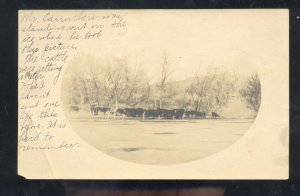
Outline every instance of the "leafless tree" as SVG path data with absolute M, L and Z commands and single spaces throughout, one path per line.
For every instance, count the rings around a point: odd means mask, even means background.
M 168 63 L 167 59 L 166 52 L 164 52 L 163 61 L 161 65 L 161 74 L 159 80 L 157 84 L 157 88 L 159 92 L 159 108 L 162 108 L 163 104 L 164 95 L 165 97 L 166 95 L 166 84 L 169 77 L 171 73 L 168 69 Z M 155 102 L 156 104 L 156 99 Z
M 261 102 L 261 85 L 258 74 L 257 73 L 253 73 L 247 80 L 244 88 L 240 90 L 240 93 L 243 98 L 246 102 L 249 108 L 257 112 L 258 112 Z
M 221 109 L 224 106 L 228 104 L 231 94 L 235 87 L 236 79 L 234 76 L 227 73 L 222 73 L 217 75 L 219 76 L 217 77 L 216 77 L 213 83 L 212 90 L 211 92 L 213 100 L 212 101 L 213 105 L 212 109 L 215 111 L 217 111 Z
M 109 83 L 109 87 L 111 88 L 112 97 L 114 98 L 115 106 L 115 110 L 119 109 L 118 108 L 118 105 L 122 95 L 123 95 L 125 89 L 126 89 L 127 65 L 126 59 L 116 59 L 111 63 L 113 64 L 108 65 L 106 69 L 106 75 Z
M 143 103 L 145 109 L 148 109 L 149 107 L 149 105 L 151 97 L 151 86 L 148 81 L 146 85 L 142 90 L 143 92 L 141 97 L 140 99 L 141 103 Z
M 185 96 L 190 104 L 186 105 L 191 105 L 193 110 L 198 111 L 202 111 L 206 112 L 219 110 L 220 109 L 227 104 L 230 98 L 230 94 L 234 87 L 235 81 L 226 73 L 218 73 L 216 72 L 211 74 L 200 76 L 197 73 L 195 76 L 192 83 L 187 87 Z
M 204 107 L 204 103 L 208 101 L 208 97 L 209 99 L 211 94 L 212 83 L 215 77 L 214 75 L 212 76 L 204 76 L 200 77 L 197 73 L 192 84 L 188 87 L 186 91 L 186 94 L 190 99 L 192 103 L 194 111 L 203 111 L 207 109 Z
M 146 89 L 147 90 L 149 84 L 147 75 L 145 74 L 143 70 L 138 68 L 138 66 L 137 66 L 133 69 L 128 68 L 130 67 L 126 67 L 125 72 L 125 78 L 126 82 L 124 92 L 124 99 L 123 101 L 128 105 L 132 107 L 134 107 L 139 104 L 141 104 L 141 100 L 145 93 L 148 94 L 150 93 L 144 90 Z
M 84 104 L 89 101 L 90 97 L 89 88 L 88 82 L 86 78 L 77 74 L 78 73 L 72 73 L 71 76 L 71 87 L 70 85 L 71 91 L 71 97 L 70 95 L 71 101 L 71 105 L 76 99 L 75 103 Z

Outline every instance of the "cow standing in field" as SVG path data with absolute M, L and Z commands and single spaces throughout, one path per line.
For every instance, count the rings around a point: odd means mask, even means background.
M 185 113 L 185 117 L 189 118 L 193 118 L 196 119 L 201 118 L 201 119 L 205 118 L 206 114 L 205 112 L 191 111 L 186 111 Z
M 197 117 L 202 119 L 205 118 L 206 114 L 205 112 L 196 112 L 196 115 Z
M 157 117 L 164 119 L 173 119 L 174 117 L 174 112 L 173 110 L 163 109 L 158 109 L 159 116 Z
M 186 111 L 185 114 L 186 119 L 187 118 L 191 118 L 195 117 L 195 113 L 197 112 L 194 111 Z
M 96 107 L 96 114 L 98 115 L 99 112 L 102 112 L 105 116 L 106 112 L 110 111 L 110 108 L 106 107 Z
M 126 115 L 125 109 L 119 108 L 115 111 L 116 116 L 117 115 L 121 115 L 122 116 Z
M 159 110 L 150 109 L 148 110 L 144 110 L 143 117 L 144 118 L 152 118 L 150 119 L 158 118 L 160 114 L 159 111 Z
M 196 112 L 196 118 L 202 118 L 203 117 L 203 113 L 201 112 Z
M 217 119 L 215 118 L 220 118 L 219 114 L 215 113 L 217 112 L 212 112 L 212 118 Z
M 131 117 L 142 117 L 144 113 L 144 109 L 142 108 L 126 108 L 124 109 L 125 111 L 126 116 Z
M 185 111 L 183 110 L 185 109 L 175 109 L 173 110 L 174 116 L 174 118 L 177 119 L 183 119 Z

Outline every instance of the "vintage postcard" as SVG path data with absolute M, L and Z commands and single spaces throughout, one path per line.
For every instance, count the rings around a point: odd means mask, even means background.
M 18 174 L 29 179 L 288 179 L 289 167 L 289 14 L 287 9 L 249 10 L 242 10 L 19 10 L 18 71 Z

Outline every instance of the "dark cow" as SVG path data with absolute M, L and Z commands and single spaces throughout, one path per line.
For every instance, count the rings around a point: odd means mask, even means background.
M 144 110 L 143 117 L 146 118 L 157 118 L 161 115 L 160 114 L 159 110 L 150 109 L 148 110 Z
M 220 118 L 219 114 L 215 113 L 217 112 L 212 112 L 212 118 Z
M 186 111 L 185 113 L 185 117 L 188 118 L 195 118 L 196 115 L 196 111 Z
M 144 109 L 142 108 L 125 108 L 125 112 L 126 116 L 131 117 L 142 117 L 144 113 Z
M 74 111 L 78 112 L 79 111 L 79 107 L 77 106 L 70 106 L 70 111 Z
M 119 108 L 115 111 L 116 116 L 117 115 L 126 115 L 125 109 Z
M 174 117 L 174 110 L 162 109 L 158 109 L 159 117 L 163 119 L 173 119 Z
M 203 118 L 201 119 L 205 118 L 206 114 L 205 112 L 196 112 L 196 117 L 199 118 Z
M 96 115 L 98 115 L 98 112 L 102 112 L 105 116 L 106 112 L 110 111 L 110 108 L 106 107 L 96 107 Z
M 190 118 L 205 118 L 206 114 L 205 112 L 191 111 L 186 111 L 185 113 L 185 117 Z
M 177 119 L 182 119 L 184 115 L 185 112 L 184 109 L 175 109 L 173 110 L 174 116 L 174 118 Z

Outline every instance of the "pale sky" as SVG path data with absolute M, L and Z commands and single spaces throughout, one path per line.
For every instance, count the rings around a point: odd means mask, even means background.
M 169 69 L 172 71 L 171 80 L 178 80 L 194 76 L 196 71 L 202 73 L 209 67 L 214 66 L 220 66 L 224 70 L 230 70 L 240 74 L 255 71 L 257 66 L 267 65 L 285 56 L 287 51 L 283 51 L 282 47 L 286 48 L 288 43 L 286 40 L 287 33 L 285 28 L 287 17 L 286 10 L 269 11 L 265 10 L 197 10 L 193 12 L 184 12 L 181 10 L 171 10 L 171 15 L 162 14 L 156 11 L 151 11 L 143 13 L 135 10 L 129 10 L 126 15 L 127 27 L 123 32 L 116 33 L 107 31 L 103 33 L 103 39 L 96 43 L 90 43 L 88 53 L 101 57 L 123 57 L 127 56 L 130 66 L 135 66 L 137 61 L 154 82 L 160 72 L 160 67 L 165 50 L 168 60 Z

